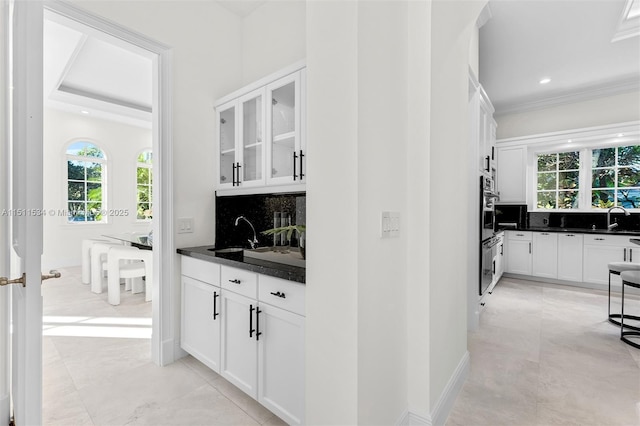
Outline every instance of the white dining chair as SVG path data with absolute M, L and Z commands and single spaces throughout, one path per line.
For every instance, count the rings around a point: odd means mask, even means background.
M 83 284 L 91 284 L 91 249 L 94 243 L 101 243 L 108 242 L 107 240 L 97 239 L 84 239 L 82 241 L 81 248 L 82 262 L 81 279 Z
M 112 246 L 108 251 L 106 264 L 107 274 L 108 302 L 113 305 L 120 305 L 120 278 L 131 279 L 138 278 L 132 281 L 131 288 L 132 293 L 137 293 L 142 292 L 141 278 L 145 276 L 145 283 L 144 287 L 145 295 L 145 301 L 151 301 L 152 289 L 153 252 L 150 250 L 141 250 L 137 248 L 128 246 Z
M 107 254 L 110 248 L 122 246 L 120 243 L 110 242 L 104 241 L 106 242 L 95 242 L 91 245 L 90 254 L 90 261 L 91 291 L 94 293 L 102 293 L 105 284 L 104 277 L 104 272 L 106 271 L 105 262 L 107 258 Z

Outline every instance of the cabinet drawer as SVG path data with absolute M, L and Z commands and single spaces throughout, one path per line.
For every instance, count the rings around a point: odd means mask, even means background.
M 212 285 L 220 286 L 220 265 L 218 264 L 197 259 L 183 255 L 181 261 L 181 274 Z
M 532 239 L 532 232 L 530 231 L 508 231 L 507 234 L 507 239 L 512 240 L 516 240 L 531 241 Z
M 259 275 L 259 293 L 258 298 L 260 302 L 269 304 L 295 313 L 301 315 L 305 316 L 305 286 L 302 284 L 269 276 Z
M 629 238 L 631 237 L 621 236 L 604 235 L 596 234 L 585 234 L 584 237 L 584 244 L 591 245 L 605 245 L 624 246 L 629 245 Z
M 221 268 L 221 285 L 223 289 L 226 289 L 253 299 L 257 299 L 257 274 L 252 272 L 239 269 L 222 265 Z

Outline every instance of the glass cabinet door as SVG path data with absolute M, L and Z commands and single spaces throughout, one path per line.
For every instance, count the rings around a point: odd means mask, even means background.
M 264 131 L 264 99 L 263 92 L 261 89 L 258 93 L 253 93 L 246 96 L 241 99 L 241 115 L 242 123 L 241 127 L 242 155 L 242 169 L 240 173 L 243 184 L 262 183 L 264 179 L 263 135 Z
M 219 185 L 225 185 L 235 186 L 237 180 L 236 169 L 236 126 L 235 113 L 236 107 L 234 105 L 223 109 L 219 113 L 219 162 Z
M 300 111 L 299 74 L 295 73 L 270 85 L 268 89 L 270 104 L 269 119 L 270 147 L 268 168 L 270 182 L 292 182 L 301 180 L 301 169 L 300 132 L 299 126 L 300 120 Z

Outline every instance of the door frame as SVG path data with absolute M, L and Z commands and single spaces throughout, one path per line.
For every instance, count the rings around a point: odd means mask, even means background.
M 159 206 L 158 214 L 154 214 L 153 226 L 154 242 L 154 278 L 152 298 L 152 331 L 151 352 L 153 363 L 162 366 L 172 363 L 175 359 L 176 326 L 173 314 L 176 296 L 172 286 L 176 260 L 173 223 L 174 219 L 173 203 L 172 120 L 172 48 L 139 33 L 124 27 L 117 23 L 93 14 L 76 6 L 60 0 L 49 0 L 44 3 L 45 17 L 52 13 L 76 22 L 96 32 L 112 36 L 138 48 L 150 55 L 153 61 L 153 102 L 152 109 L 153 123 L 152 128 L 154 160 L 154 205 Z

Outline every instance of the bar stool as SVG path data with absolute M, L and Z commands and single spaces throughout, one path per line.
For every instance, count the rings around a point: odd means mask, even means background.
M 616 325 L 621 325 L 621 322 L 613 318 L 620 318 L 622 314 L 611 313 L 611 275 L 621 275 L 622 272 L 631 271 L 640 271 L 640 263 L 620 262 L 612 262 L 608 264 L 609 274 L 608 303 L 608 318 L 610 322 Z M 624 327 L 631 329 L 640 331 L 640 327 L 631 325 L 627 325 Z M 629 316 L 628 314 L 627 318 L 636 320 L 640 320 L 640 316 Z
M 628 286 L 638 288 L 640 288 L 640 271 L 625 271 L 620 274 L 622 281 L 622 293 L 621 310 L 620 323 L 621 335 L 620 339 L 624 342 L 630 345 L 640 349 L 640 344 L 632 341 L 627 338 L 627 336 L 631 336 L 640 337 L 640 331 L 625 331 L 625 325 L 624 323 L 625 317 L 635 319 L 638 317 L 630 316 L 625 316 L 624 311 L 624 307 L 625 287 Z

